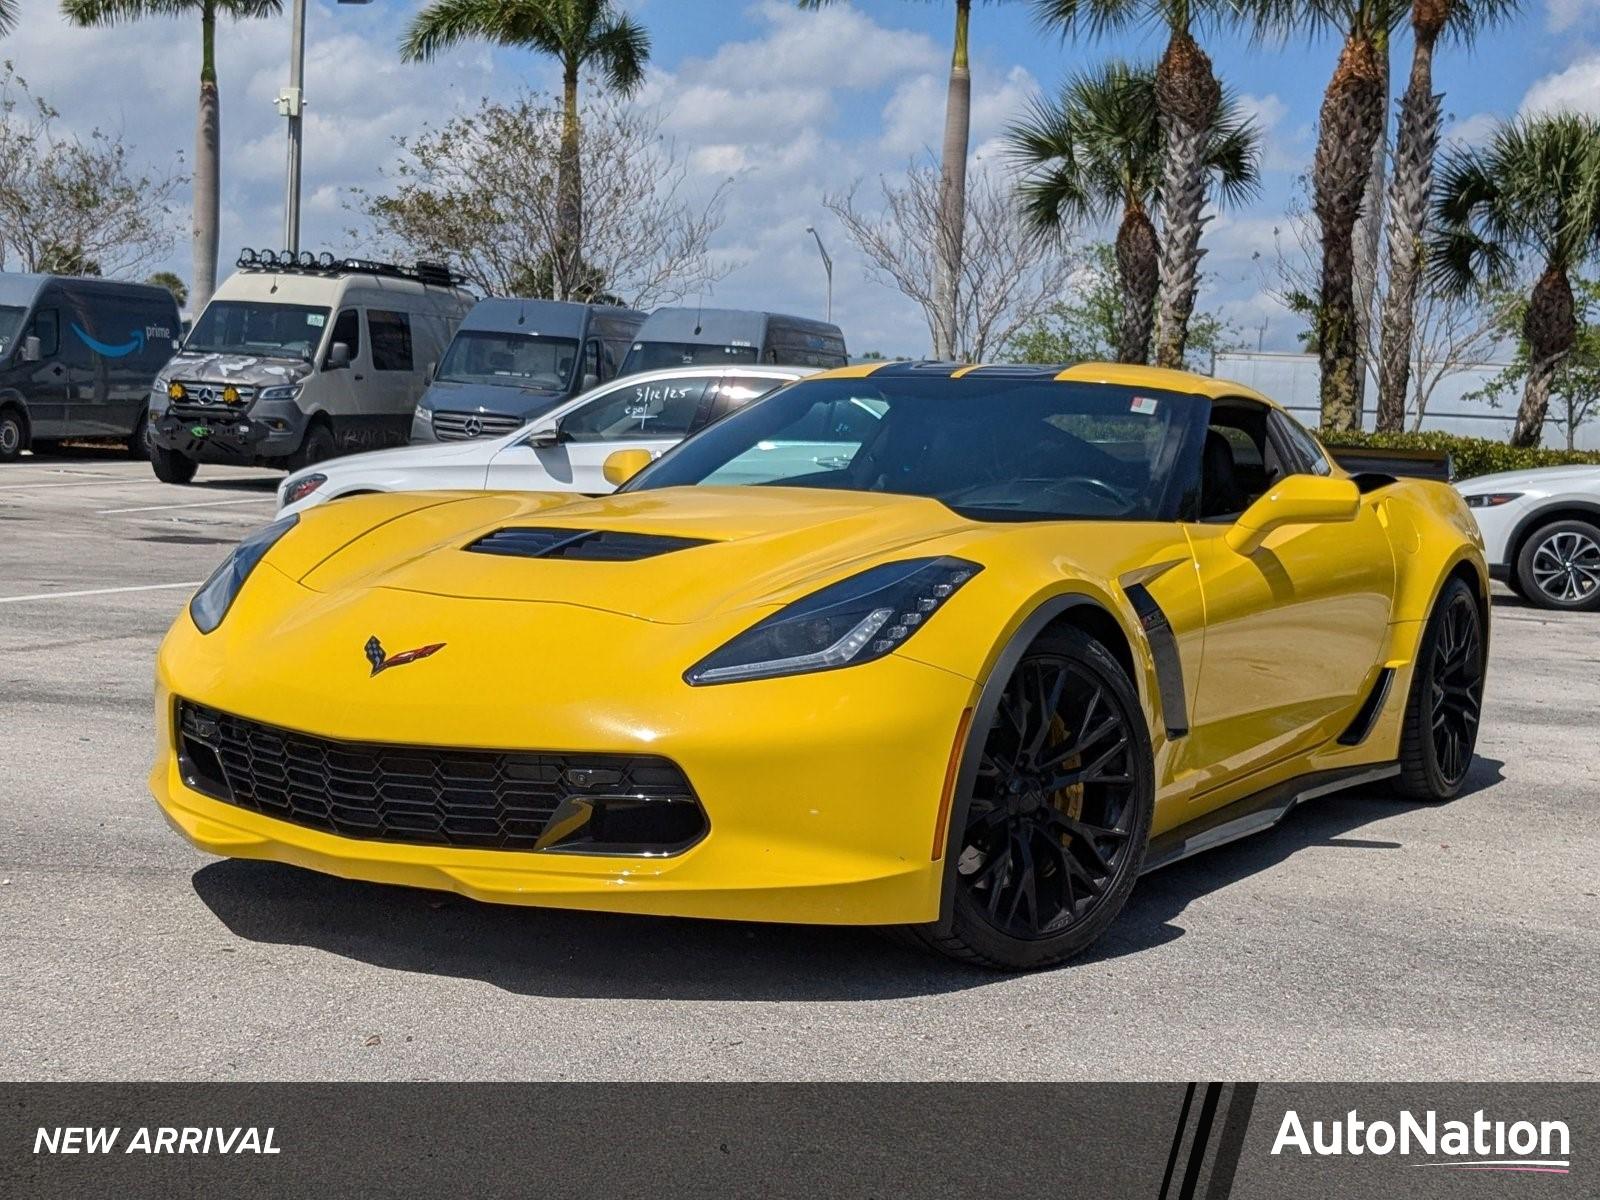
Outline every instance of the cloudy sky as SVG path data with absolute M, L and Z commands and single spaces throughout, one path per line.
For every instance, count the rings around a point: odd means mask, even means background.
M 860 0 L 819 13 L 799 12 L 788 0 L 621 0 L 649 28 L 655 45 L 644 102 L 661 105 L 667 130 L 691 160 L 703 186 L 735 178 L 717 250 L 741 266 L 714 290 L 717 304 L 821 313 L 824 276 L 805 226 L 816 223 L 837 259 L 835 312 L 854 350 L 922 355 L 929 344 L 918 310 L 870 281 L 820 201 L 822 194 L 893 172 L 940 139 L 952 5 Z M 350 185 L 372 185 L 393 155 L 393 138 L 491 97 L 557 82 L 548 61 L 519 52 L 471 48 L 422 67 L 400 64 L 395 46 L 416 2 L 377 0 L 363 7 L 311 0 L 308 29 L 307 120 L 303 246 L 339 249 Z M 52 0 L 21 0 L 22 23 L 0 49 L 72 129 L 119 129 L 136 147 L 136 158 L 165 165 L 191 152 L 199 55 L 198 20 L 156 19 L 104 31 L 67 27 Z M 1333 38 L 1290 48 L 1252 46 L 1239 34 L 1210 33 L 1205 40 L 1219 74 L 1256 114 L 1266 137 L 1264 192 L 1247 210 L 1223 213 L 1209 226 L 1206 303 L 1225 311 L 1252 345 L 1289 350 L 1299 323 L 1266 294 L 1275 234 L 1310 158 L 1317 108 L 1339 46 Z M 1573 108 L 1600 114 L 1600 0 L 1525 0 L 1521 19 L 1470 48 L 1446 47 L 1435 62 L 1452 136 L 1476 141 L 1500 118 L 1539 108 Z M 287 79 L 287 16 L 219 30 L 223 133 L 223 259 L 242 245 L 276 245 L 281 239 L 285 134 L 272 100 Z M 1110 54 L 1153 61 L 1164 45 L 1158 31 L 1137 31 L 1108 42 L 1061 45 L 1031 28 L 1026 2 L 980 5 L 973 20 L 975 153 L 991 155 L 1000 132 L 1033 93 Z M 187 233 L 181 230 L 169 266 L 189 278 Z M 1394 47 L 1396 75 L 1403 81 L 1411 46 L 1403 34 Z

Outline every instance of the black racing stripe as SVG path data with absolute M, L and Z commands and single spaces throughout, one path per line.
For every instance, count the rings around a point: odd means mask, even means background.
M 1168 1200 L 1171 1184 L 1187 1129 L 1188 1120 L 1197 1085 L 1191 1082 L 1187 1087 L 1176 1126 L 1164 1174 L 1159 1200 Z
M 1203 1172 L 1212 1129 L 1223 1085 L 1219 1083 L 1207 1084 L 1198 1120 L 1181 1189 L 1177 1200 L 1194 1200 L 1199 1182 Z
M 1205 1200 L 1228 1200 L 1241 1157 L 1259 1085 L 1255 1083 L 1239 1083 L 1232 1087 L 1228 1109 L 1219 1141 Z

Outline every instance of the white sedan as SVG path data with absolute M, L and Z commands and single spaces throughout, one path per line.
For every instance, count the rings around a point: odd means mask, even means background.
M 722 415 L 791 381 L 814 373 L 814 368 L 750 365 L 727 367 L 692 366 L 639 373 L 616 379 L 582 394 L 513 433 L 496 438 L 423 444 L 364 453 L 327 461 L 288 476 L 278 491 L 281 514 L 288 514 L 341 497 L 365 493 L 424 490 L 541 490 L 601 494 L 614 490 L 602 473 L 606 457 L 621 449 L 644 449 L 656 456 Z
M 1525 599 L 1539 607 L 1572 611 L 1600 611 L 1600 467 L 1579 465 L 1533 469 L 1476 477 L 1457 483 L 1484 536 L 1491 575 L 1506 582 Z

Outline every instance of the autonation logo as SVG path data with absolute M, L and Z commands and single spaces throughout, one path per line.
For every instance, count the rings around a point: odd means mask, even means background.
M 1285 1112 L 1271 1152 L 1274 1156 L 1296 1151 L 1303 1156 L 1418 1156 L 1435 1160 L 1406 1164 L 1418 1167 L 1440 1167 L 1463 1170 L 1567 1174 L 1570 1169 L 1570 1132 L 1564 1121 L 1503 1121 L 1490 1119 L 1479 1109 L 1469 1120 L 1441 1119 L 1433 1109 L 1419 1115 L 1402 1109 L 1393 1120 L 1364 1120 L 1353 1108 L 1341 1119 L 1303 1121 L 1296 1109 Z

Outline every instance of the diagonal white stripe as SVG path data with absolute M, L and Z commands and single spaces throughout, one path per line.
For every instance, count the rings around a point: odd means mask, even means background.
M 18 603 L 32 601 L 140 592 L 159 590 L 190 589 L 198 587 L 202 581 L 156 584 L 58 592 L 51 592 L 26 595 L 0 597 L 0 604 Z

